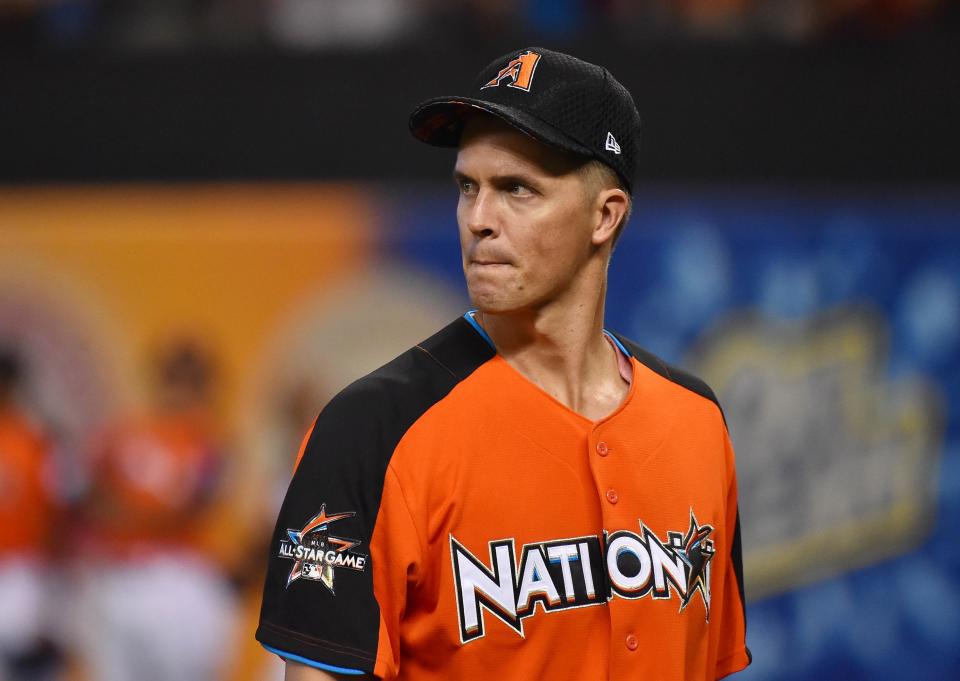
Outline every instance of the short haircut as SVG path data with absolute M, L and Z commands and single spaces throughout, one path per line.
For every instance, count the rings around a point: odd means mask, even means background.
M 615 246 L 630 218 L 633 206 L 633 197 L 624 185 L 618 174 L 609 166 L 599 160 L 591 159 L 582 165 L 578 170 L 584 179 L 589 192 L 594 193 L 610 188 L 618 188 L 624 191 L 628 198 L 627 209 L 614 234 L 612 246 Z

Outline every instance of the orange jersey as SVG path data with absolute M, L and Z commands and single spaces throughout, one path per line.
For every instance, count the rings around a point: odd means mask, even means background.
M 54 519 L 54 504 L 50 489 L 50 453 L 46 440 L 28 420 L 14 410 L 0 410 L 0 558 L 13 553 L 25 552 L 36 553 L 45 551 Z
M 529 679 L 538 677 L 629 680 L 717 679 L 748 665 L 734 457 L 721 412 L 706 384 L 669 366 L 618 336 L 632 374 L 628 396 L 615 412 L 595 423 L 575 413 L 523 377 L 502 358 L 468 316 L 341 392 L 318 417 L 284 501 L 271 547 L 258 640 L 283 657 L 333 671 L 367 672 L 386 679 Z
M 104 436 L 95 451 L 93 488 L 95 511 L 90 514 L 93 535 L 102 547 L 121 551 L 152 546 L 190 546 L 195 538 L 196 509 L 209 494 L 216 476 L 219 460 L 207 429 L 193 418 L 161 415 L 115 429 Z

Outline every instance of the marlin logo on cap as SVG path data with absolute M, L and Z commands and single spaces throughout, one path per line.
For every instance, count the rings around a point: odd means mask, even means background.
M 507 87 L 519 89 L 529 93 L 537 64 L 541 57 L 539 53 L 529 50 L 520 54 L 506 65 L 496 76 L 481 87 L 483 89 L 499 86 L 503 80 L 510 79 Z

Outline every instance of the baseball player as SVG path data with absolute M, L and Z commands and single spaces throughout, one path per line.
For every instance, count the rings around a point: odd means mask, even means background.
M 304 442 L 274 533 L 257 639 L 286 661 L 288 681 L 368 676 L 386 679 L 717 679 L 748 666 L 734 457 L 721 410 L 707 384 L 663 362 L 603 325 L 606 273 L 614 243 L 629 216 L 640 120 L 630 94 L 604 68 L 536 46 L 507 54 L 484 69 L 467 95 L 427 100 L 410 117 L 411 132 L 424 143 L 457 148 L 454 176 L 460 193 L 457 213 L 464 271 L 474 309 L 388 364 L 347 387 L 322 411 Z
M 83 579 L 78 614 L 80 618 L 79 645 L 90 676 L 99 681 L 120 681 L 149 678 L 156 681 L 211 680 L 219 676 L 230 638 L 234 604 L 218 564 L 202 540 L 203 525 L 221 483 L 223 456 L 210 414 L 214 371 L 208 354 L 191 342 L 175 342 L 160 353 L 154 387 L 154 405 L 148 414 L 128 418 L 105 432 L 93 446 L 91 488 L 83 510 L 84 525 L 80 543 Z
M 43 430 L 39 421 L 22 406 L 20 399 L 28 381 L 26 365 L 19 353 L 0 346 L 0 680 L 21 681 L 40 681 L 54 678 L 58 672 L 59 652 L 53 641 L 56 603 L 52 592 L 57 524 L 61 506 L 55 483 L 56 477 L 52 441 Z

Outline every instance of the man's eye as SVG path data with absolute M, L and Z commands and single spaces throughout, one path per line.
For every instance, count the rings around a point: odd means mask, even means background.
M 519 183 L 515 183 L 510 186 L 510 193 L 516 196 L 524 196 L 528 195 L 532 193 L 530 189 L 526 186 Z
M 474 188 L 473 183 L 468 181 L 459 181 L 459 186 L 461 193 L 468 194 L 472 192 Z

